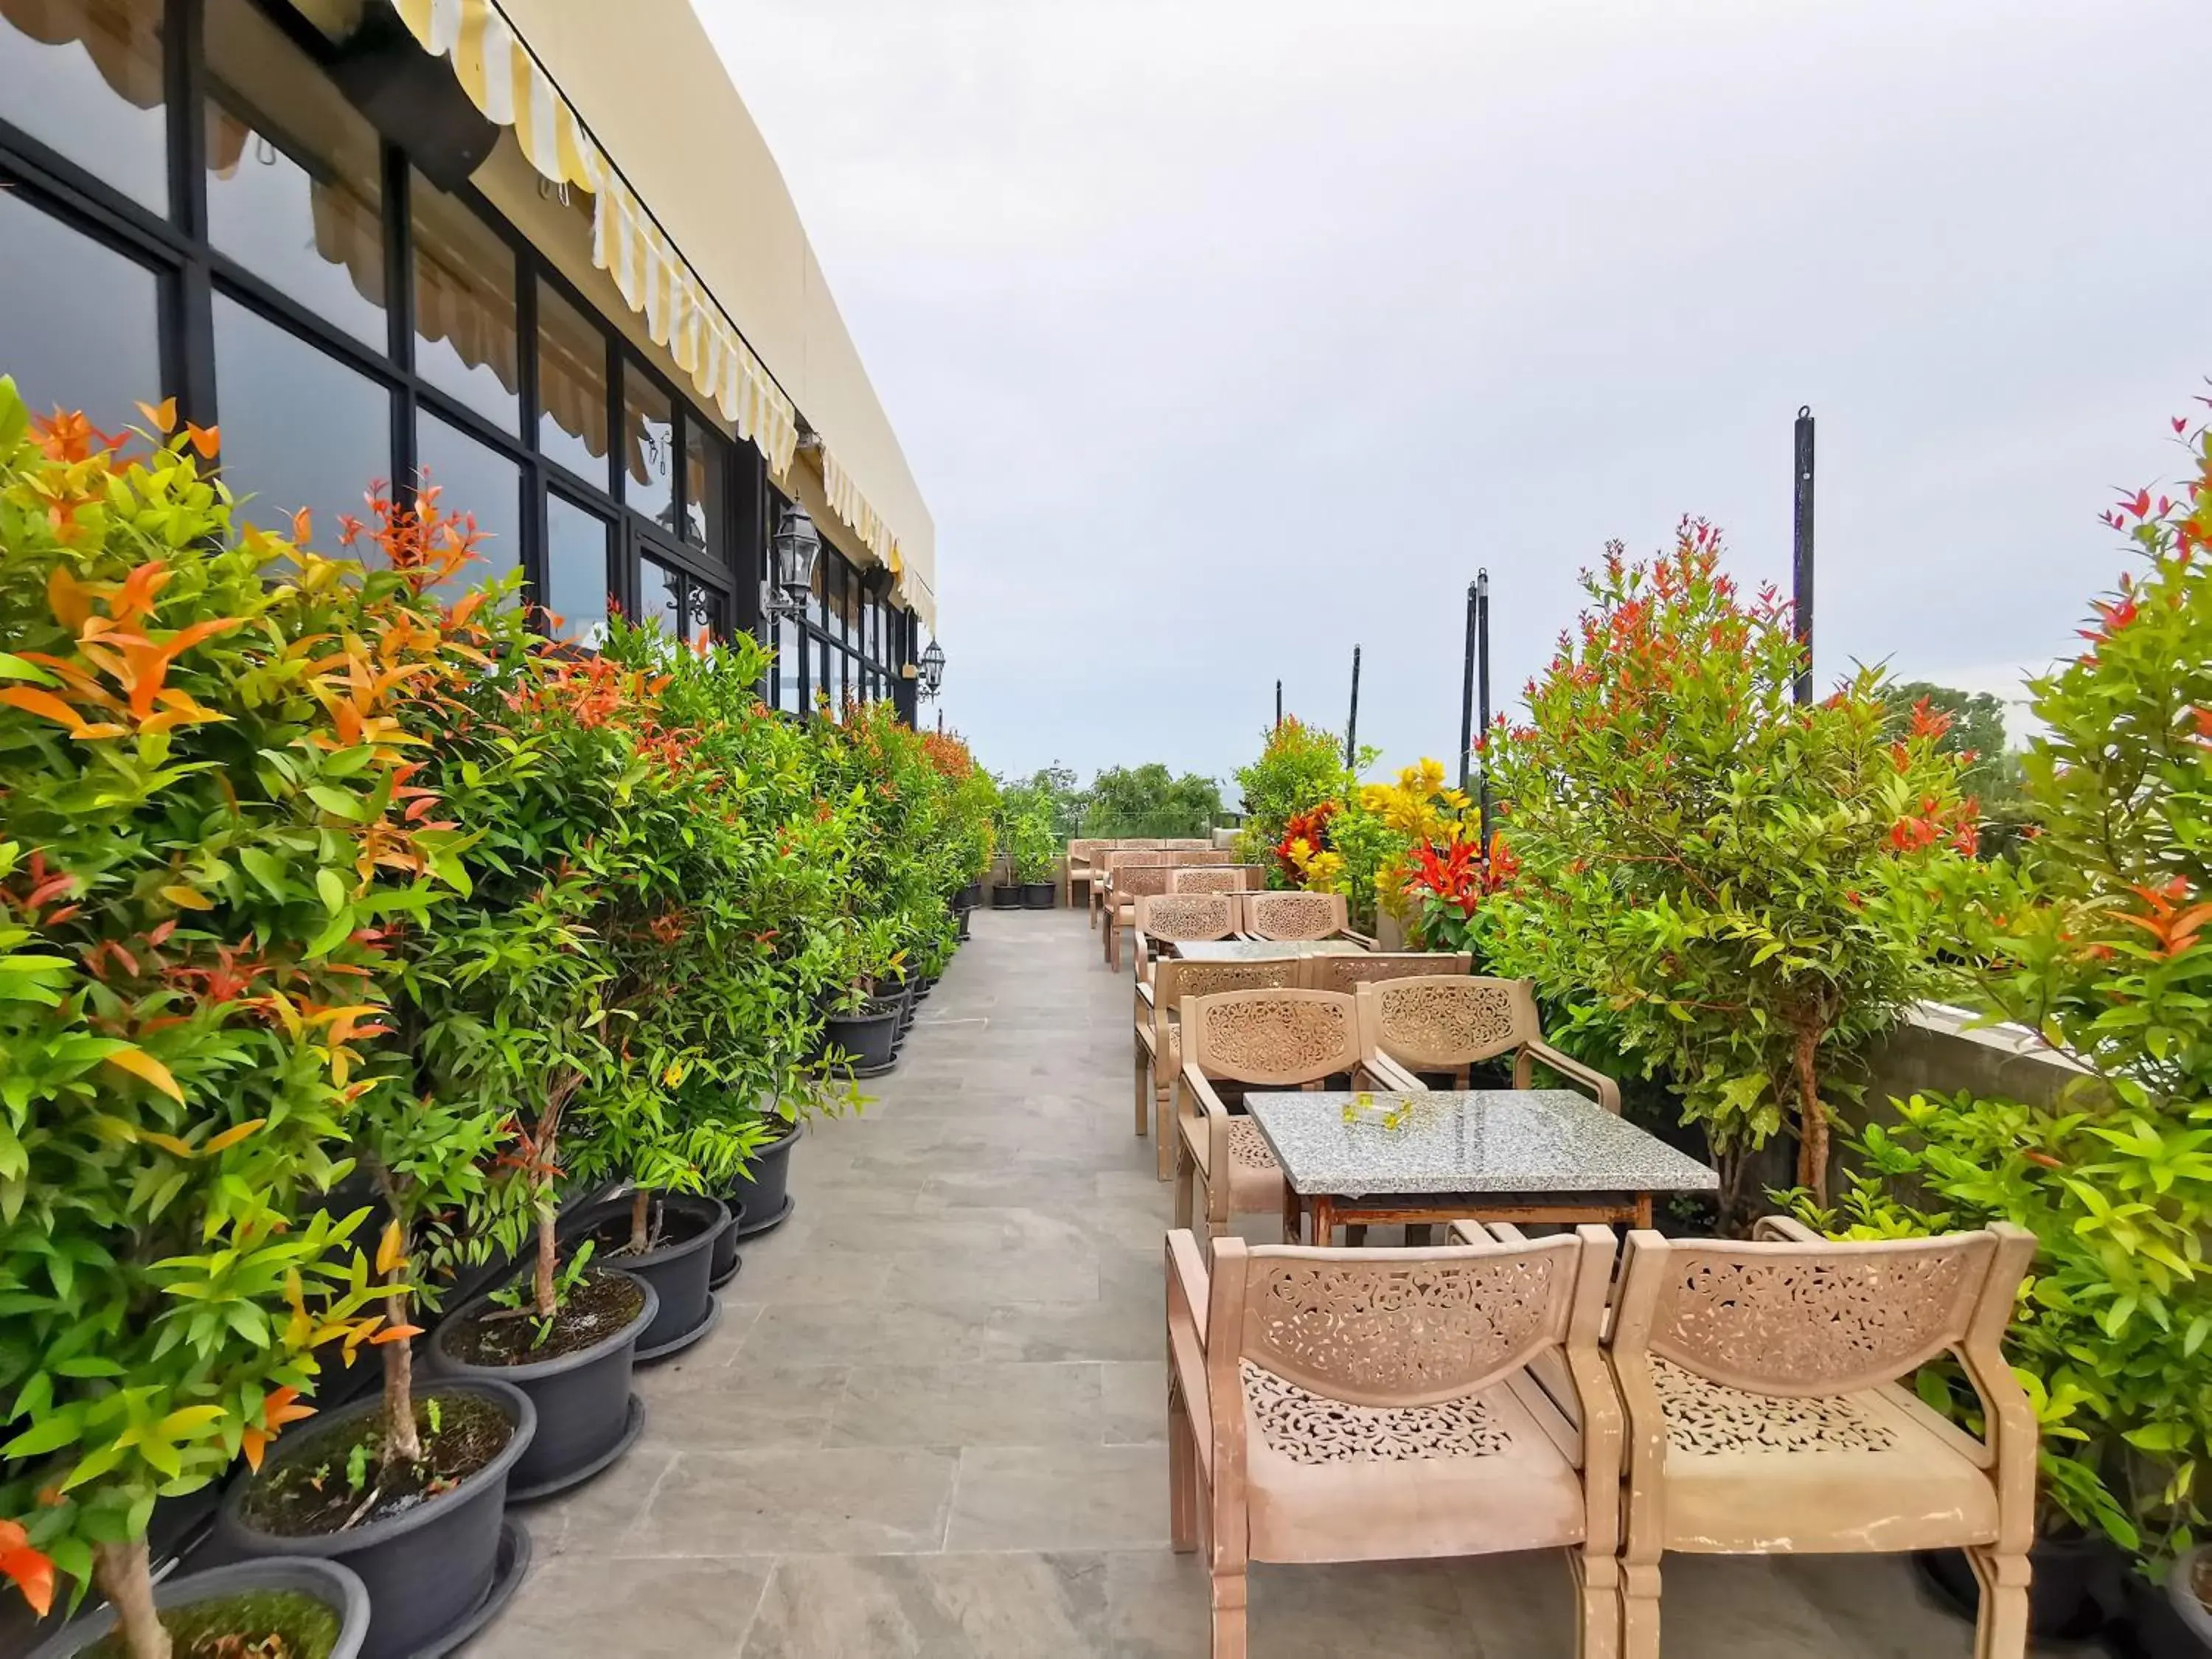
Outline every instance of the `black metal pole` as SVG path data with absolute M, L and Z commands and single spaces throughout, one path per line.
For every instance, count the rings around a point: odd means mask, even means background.
M 1802 706 L 1813 701 L 1814 674 L 1814 419 L 1808 404 L 1799 409 L 1795 422 L 1795 485 L 1793 572 L 1794 630 L 1802 657 L 1794 685 L 1795 702 Z
M 1352 658 L 1350 707 L 1346 733 L 1346 765 L 1348 769 L 1356 767 L 1357 751 L 1356 740 L 1361 657 L 1361 647 L 1356 643 Z
M 1467 793 L 1470 786 L 1474 731 L 1477 634 L 1478 592 L 1482 580 L 1480 576 L 1468 589 L 1463 666 L 1462 712 L 1458 783 L 1461 793 Z
M 1486 746 L 1491 728 L 1489 618 L 1490 601 L 1487 569 L 1480 569 L 1475 587 L 1475 614 L 1478 663 L 1479 730 Z M 1490 846 L 1492 809 L 1486 746 L 1481 769 L 1479 799 L 1479 830 L 1486 858 Z
M 1279 729 L 1283 722 L 1282 682 L 1279 678 L 1275 683 L 1275 727 Z

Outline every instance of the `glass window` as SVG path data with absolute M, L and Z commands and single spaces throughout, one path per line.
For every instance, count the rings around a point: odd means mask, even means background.
M 247 0 L 210 0 L 205 24 L 210 81 L 208 209 L 210 237 L 215 246 L 310 312 L 383 350 L 387 343 L 380 171 L 382 154 L 374 129 Z
M 843 560 L 833 554 L 825 554 L 824 562 L 829 567 L 824 592 L 826 629 L 831 639 L 842 644 L 848 639 L 845 625 L 848 605 L 848 585 L 850 573 Z
M 811 672 L 810 690 L 810 702 L 817 705 L 825 696 L 834 698 L 830 676 L 831 659 L 836 654 L 832 648 L 817 639 L 811 642 L 810 651 Z
M 787 619 L 777 622 L 775 635 L 776 660 L 772 672 L 775 691 L 771 706 L 784 711 L 803 712 L 805 706 L 802 670 L 804 664 L 803 639 L 793 623 Z
M 428 411 L 421 412 L 417 424 L 418 485 L 439 489 L 438 506 L 442 513 L 474 519 L 476 561 L 439 590 L 450 600 L 483 583 L 501 579 L 519 567 L 520 561 L 520 471 L 515 463 Z
M 685 428 L 685 464 L 684 501 L 685 538 L 692 544 L 720 557 L 726 546 L 724 512 L 728 446 L 696 419 L 686 416 Z
M 625 501 L 629 506 L 664 528 L 674 532 L 673 465 L 674 420 L 671 399 L 634 364 L 626 366 L 623 380 L 624 403 Z
M 547 620 L 548 629 L 554 636 L 595 647 L 604 637 L 608 613 L 609 586 L 608 554 L 610 526 L 605 519 L 550 492 L 547 497 L 546 588 L 542 602 L 560 621 Z
M 719 641 L 727 636 L 726 599 L 720 592 L 687 575 L 684 580 L 683 608 L 686 626 L 684 636 L 687 643 L 695 646 Z
M 250 521 L 278 526 L 301 507 L 312 511 L 319 545 L 334 549 L 340 518 L 368 519 L 364 495 L 373 480 L 392 477 L 390 396 L 383 387 L 220 293 L 213 301 L 213 331 L 224 475 L 234 492 L 256 498 L 243 514 Z
M 600 489 L 610 489 L 607 431 L 608 415 L 607 345 L 599 325 L 541 280 L 538 288 L 538 393 L 542 407 L 538 424 L 539 447 L 544 454 Z
M 828 574 L 830 567 L 834 561 L 834 555 L 825 548 L 817 555 L 811 577 L 811 592 L 805 612 L 806 619 L 818 628 L 825 625 L 827 611 L 824 597 L 830 579 Z
M 159 343 L 159 282 L 155 273 L 29 204 L 13 191 L 0 191 L 0 317 L 10 321 L 5 372 L 13 375 L 25 404 L 34 414 L 82 410 L 101 430 L 113 432 L 143 422 L 135 405 L 159 402 L 163 392 Z
M 164 0 L 78 0 L 75 4 L 0 7 L 0 107 L 9 122 L 155 213 L 166 216 L 169 210 L 161 22 Z
M 665 638 L 680 637 L 678 609 L 680 582 L 677 574 L 648 557 L 640 560 L 639 600 L 635 620 L 641 626 L 654 626 Z
M 410 188 L 416 369 L 423 378 L 513 434 L 518 432 L 518 325 L 515 295 L 515 252 L 467 206 L 416 174 Z

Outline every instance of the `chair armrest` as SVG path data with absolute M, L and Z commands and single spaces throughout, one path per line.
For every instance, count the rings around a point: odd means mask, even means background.
M 1182 1312 L 1192 1320 L 1197 1345 L 1202 1353 L 1206 1346 L 1205 1318 L 1210 1302 L 1210 1278 L 1194 1231 L 1188 1229 L 1174 1229 L 1164 1235 L 1170 1316 Z
M 1147 935 L 1140 927 L 1133 931 L 1134 945 L 1134 976 L 1140 983 L 1150 979 L 1150 941 Z
M 1194 1061 L 1186 1060 L 1182 1068 L 1182 1084 L 1194 1105 L 1179 1127 L 1201 1171 L 1210 1175 L 1215 1164 L 1212 1156 L 1212 1138 L 1217 1132 L 1225 1138 L 1228 1126 L 1228 1110 Z
M 1519 1227 L 1510 1222 L 1484 1222 L 1478 1220 L 1462 1219 L 1451 1224 L 1450 1231 L 1462 1243 L 1472 1244 L 1501 1243 L 1513 1245 L 1526 1245 L 1529 1241 Z
M 1772 1213 L 1759 1218 L 1753 1224 L 1752 1237 L 1754 1242 L 1782 1242 L 1815 1244 L 1824 1244 L 1829 1242 L 1796 1218 Z
M 1377 941 L 1374 937 L 1358 932 L 1349 927 L 1340 930 L 1336 937 L 1361 945 L 1365 949 L 1371 951 L 1377 948 Z
M 1427 1085 L 1386 1054 L 1379 1053 L 1363 1058 L 1361 1064 L 1377 1081 L 1377 1085 L 1384 1091 L 1413 1093 L 1428 1091 Z
M 1618 1116 L 1622 1109 L 1619 1085 L 1608 1076 L 1558 1050 L 1537 1038 L 1523 1044 L 1516 1065 L 1516 1086 L 1525 1086 L 1529 1060 L 1536 1060 L 1589 1090 L 1602 1109 Z
M 1210 1303 L 1210 1282 L 1194 1235 L 1188 1229 L 1176 1229 L 1166 1234 L 1166 1347 L 1170 1378 L 1190 1417 L 1198 1455 L 1211 1480 L 1214 1460 L 1212 1402 L 1206 1356 L 1206 1325 Z
M 1138 981 L 1135 987 L 1135 994 L 1138 1000 L 1149 1010 L 1156 1006 L 1156 989 L 1154 982 L 1149 980 Z

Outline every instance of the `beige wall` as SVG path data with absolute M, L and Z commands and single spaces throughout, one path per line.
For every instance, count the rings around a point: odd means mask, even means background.
M 821 272 L 780 170 L 687 0 L 499 0 L 501 8 L 680 252 L 895 534 L 918 582 L 933 596 L 936 586 L 933 524 Z M 859 544 L 831 514 L 823 526 L 849 555 Z

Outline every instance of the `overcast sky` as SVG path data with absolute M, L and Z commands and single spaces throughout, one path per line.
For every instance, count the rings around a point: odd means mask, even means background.
M 1788 580 L 1791 416 L 1806 402 L 1819 416 L 1819 671 L 1886 658 L 1899 673 L 1992 690 L 2064 650 L 2087 602 L 2125 562 L 2096 519 L 2112 487 L 2173 476 L 2167 426 L 2212 370 L 2201 80 L 2212 46 L 2206 0 L 1568 0 L 1510 6 L 1493 0 L 695 0 L 775 154 L 937 523 L 947 716 L 994 770 L 1164 762 L 1224 776 L 1255 752 L 1280 676 L 1289 710 L 1342 729 L 1353 643 L 1365 647 L 1358 731 L 1395 765 L 1455 750 L 1465 584 L 1490 568 L 1498 696 L 1509 705 L 1579 608 L 1575 574 L 1613 535 L 1649 553 L 1686 511 L 1723 524 L 1743 579 Z

